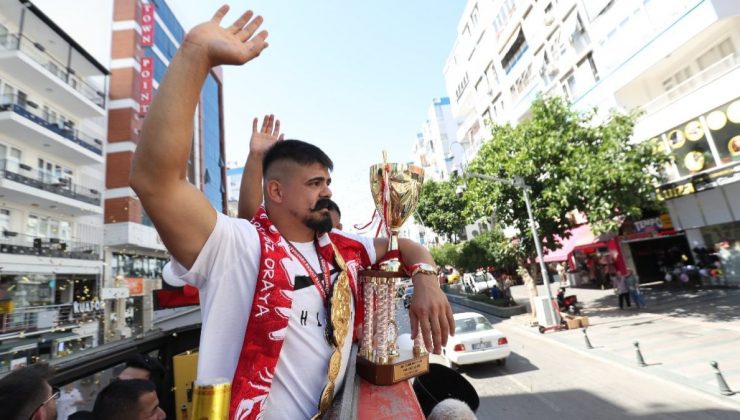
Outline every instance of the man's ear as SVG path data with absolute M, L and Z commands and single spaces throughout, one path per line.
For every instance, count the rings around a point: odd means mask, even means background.
M 283 192 L 281 182 L 275 179 L 266 181 L 265 188 L 266 202 L 270 201 L 278 203 L 282 203 L 283 199 Z

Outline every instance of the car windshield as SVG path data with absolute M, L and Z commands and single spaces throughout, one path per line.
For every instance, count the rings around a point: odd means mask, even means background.
M 455 333 L 467 333 L 479 331 L 484 331 L 493 329 L 493 327 L 487 319 L 481 316 L 459 319 L 455 320 Z

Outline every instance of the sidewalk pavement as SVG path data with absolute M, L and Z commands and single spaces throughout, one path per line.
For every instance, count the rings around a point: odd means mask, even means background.
M 737 405 L 740 410 L 740 289 L 709 288 L 684 290 L 667 290 L 661 285 L 642 288 L 647 307 L 639 309 L 634 306 L 620 310 L 617 296 L 609 289 L 567 288 L 566 295 L 576 294 L 582 306 L 582 315 L 588 316 L 590 324 L 586 331 L 594 349 L 587 349 L 582 329 L 556 332 L 546 332 L 545 336 L 585 356 L 594 357 L 689 387 Z M 715 370 L 710 365 L 710 361 L 716 361 L 730 389 L 738 393 L 732 396 L 721 396 Z M 538 334 L 537 329 L 529 326 L 529 314 L 514 317 L 502 322 Z M 512 287 L 512 296 L 519 301 L 528 301 L 528 296 L 524 286 Z M 639 367 L 634 342 L 638 342 L 647 367 Z M 540 296 L 547 296 L 543 284 L 538 287 Z M 552 295 L 556 294 L 559 284 L 551 283 Z

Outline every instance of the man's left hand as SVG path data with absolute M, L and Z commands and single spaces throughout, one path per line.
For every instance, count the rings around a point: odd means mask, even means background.
M 446 345 L 449 335 L 454 335 L 455 325 L 450 305 L 445 295 L 440 288 L 435 275 L 418 273 L 413 279 L 414 291 L 409 311 L 412 330 L 412 339 L 416 337 L 420 329 L 426 348 L 436 354 L 440 354 L 442 347 Z

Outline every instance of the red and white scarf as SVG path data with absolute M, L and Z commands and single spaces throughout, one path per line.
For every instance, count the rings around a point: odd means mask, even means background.
M 289 274 L 284 264 L 292 264 L 286 241 L 269 219 L 264 208 L 260 207 L 252 222 L 260 238 L 261 251 L 260 266 L 255 292 L 239 359 L 232 383 L 229 418 L 240 420 L 260 419 L 270 391 L 275 371 L 287 330 L 291 313 L 294 279 Z M 322 257 L 336 266 L 332 244 L 336 246 L 346 263 L 352 291 L 356 306 L 355 329 L 361 324 L 362 303 L 357 294 L 357 274 L 360 269 L 369 265 L 368 254 L 361 243 L 337 234 L 331 233 L 318 238 L 319 250 Z

